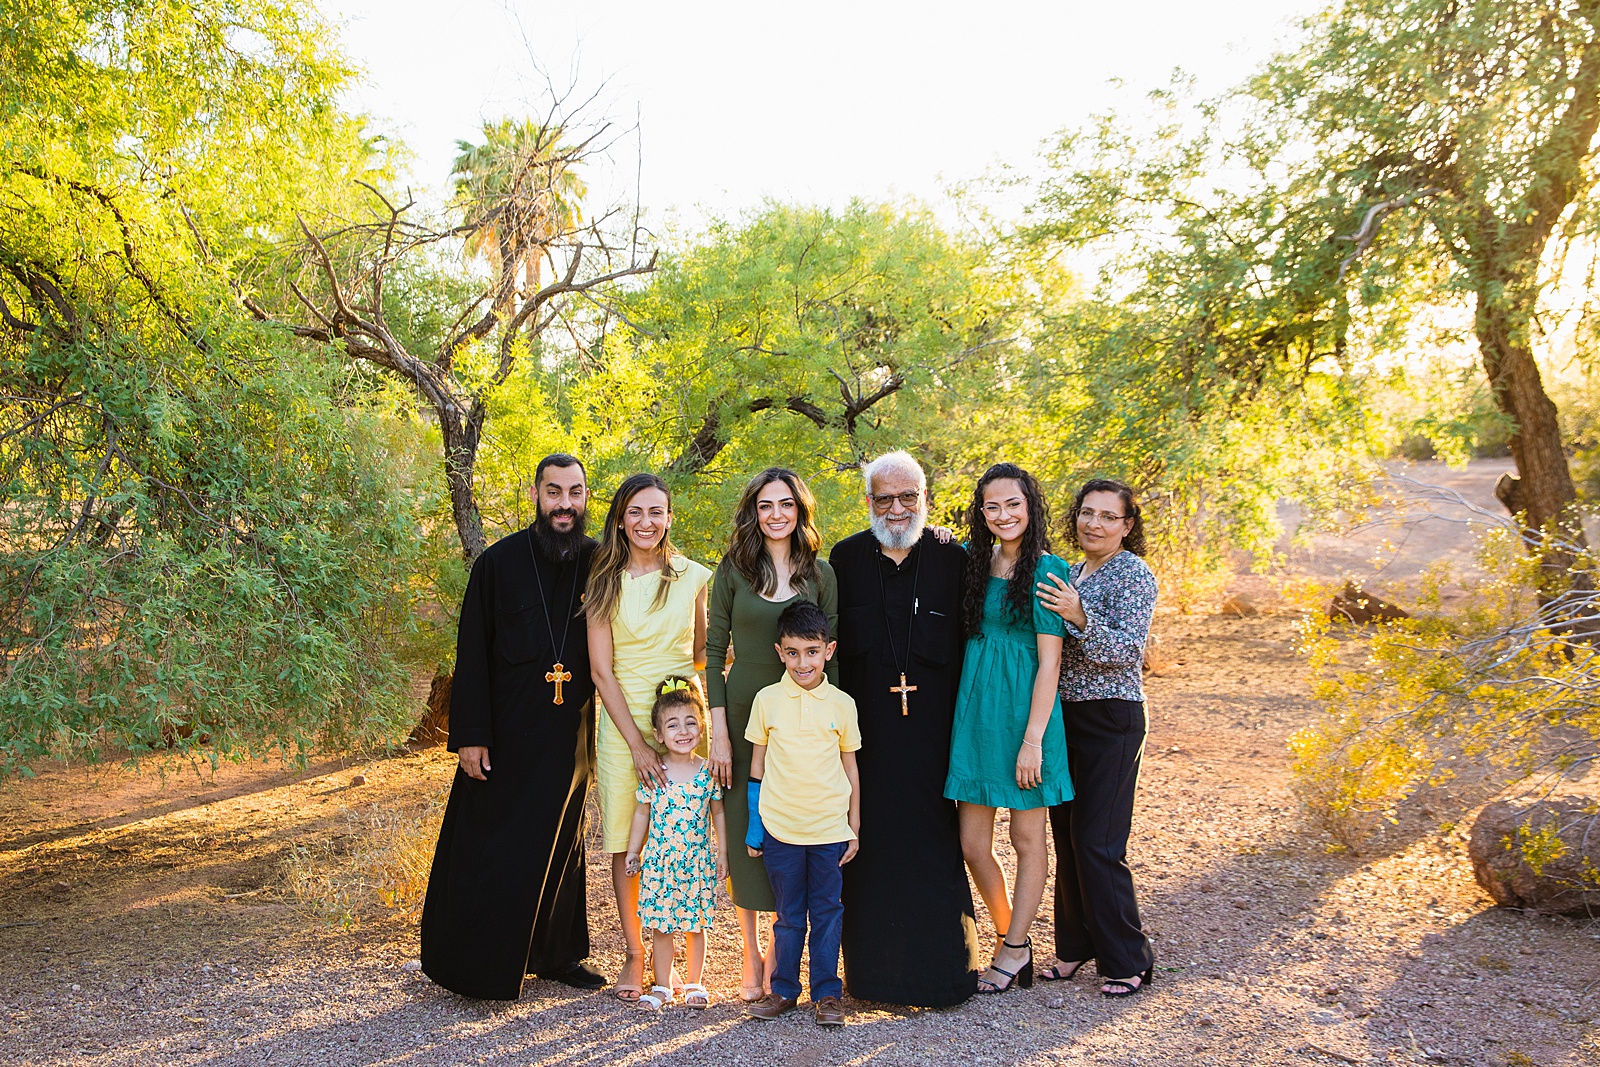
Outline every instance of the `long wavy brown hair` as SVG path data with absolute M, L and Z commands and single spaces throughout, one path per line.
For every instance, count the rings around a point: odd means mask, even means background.
M 1146 553 L 1146 542 L 1142 511 L 1132 488 L 1122 482 L 1110 479 L 1092 479 L 1084 484 L 1077 493 L 1066 520 L 1066 533 L 1073 546 L 1081 548 L 1077 532 L 1077 520 L 1085 499 L 1090 493 L 1102 491 L 1116 494 L 1120 499 L 1125 515 L 1133 520 L 1128 533 L 1123 539 L 1122 548 L 1142 558 Z
M 1050 551 L 1048 502 L 1038 479 L 1020 466 L 1002 462 L 990 466 L 976 484 L 966 517 L 969 534 L 966 570 L 963 583 L 962 620 L 966 635 L 975 635 L 981 630 L 994 542 L 983 513 L 985 489 L 995 481 L 1009 479 L 1018 483 L 1028 508 L 1028 525 L 1022 536 L 1019 556 L 1007 581 L 1004 602 L 1015 620 L 1031 619 L 1035 590 L 1035 572 L 1040 559 Z
M 620 598 L 622 579 L 630 560 L 630 547 L 623 525 L 623 517 L 632 498 L 646 489 L 658 489 L 667 496 L 669 516 L 671 512 L 671 492 L 665 481 L 657 475 L 646 472 L 632 475 L 624 481 L 613 498 L 602 529 L 599 545 L 594 554 L 584 600 L 585 611 L 590 619 L 613 620 Z M 670 532 L 665 530 L 654 552 L 661 565 L 661 580 L 651 610 L 661 607 L 666 600 L 670 584 L 682 574 L 672 561 L 678 553 L 670 541 Z
M 775 467 L 759 472 L 744 488 L 736 508 L 731 543 L 725 558 L 760 596 L 768 596 L 778 588 L 778 576 L 758 521 L 758 497 L 767 486 L 776 481 L 782 481 L 792 493 L 796 503 L 796 525 L 790 536 L 791 587 L 800 595 L 814 595 L 818 579 L 817 559 L 822 538 L 815 524 L 816 501 L 803 480 L 790 469 Z

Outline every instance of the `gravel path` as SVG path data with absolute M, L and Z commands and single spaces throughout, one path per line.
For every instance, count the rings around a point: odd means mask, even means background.
M 1153 725 L 1132 852 L 1160 968 L 1154 990 L 1123 1004 L 1102 1000 L 1091 977 L 973 1001 L 952 1011 L 909 1011 L 864 1004 L 843 1031 L 820 1031 L 799 1013 L 770 1024 L 746 1019 L 724 998 L 705 1013 L 676 1009 L 654 1018 L 610 998 L 531 980 L 522 1001 L 505 1006 L 456 998 L 403 966 L 417 954 L 413 924 L 379 916 L 345 931 L 305 917 L 284 903 L 278 888 L 286 850 L 339 832 L 343 812 L 411 797 L 449 772 L 438 751 L 359 765 L 319 765 L 303 776 L 229 767 L 210 779 L 60 771 L 0 786 L 0 1064 L 148 1065 L 717 1064 L 1320 1064 L 1600 1065 L 1600 925 L 1496 910 L 1473 883 L 1459 833 L 1438 833 L 1462 811 L 1415 812 L 1387 837 L 1382 854 L 1341 856 L 1305 824 L 1289 791 L 1284 739 L 1313 715 L 1287 618 L 1161 620 L 1164 651 L 1180 663 L 1150 684 Z M 615 974 L 621 946 L 611 934 L 609 884 L 596 860 L 589 873 L 597 965 Z M 709 983 L 719 998 L 733 997 L 738 977 L 734 934 L 726 922 L 712 937 Z M 1035 943 L 1051 942 L 1047 913 Z

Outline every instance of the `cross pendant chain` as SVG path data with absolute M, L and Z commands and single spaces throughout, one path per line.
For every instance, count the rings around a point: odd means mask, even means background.
M 546 673 L 545 678 L 546 682 L 554 682 L 555 688 L 553 703 L 560 706 L 564 702 L 562 686 L 564 682 L 570 682 L 574 675 L 569 671 L 564 671 L 562 663 L 556 662 L 552 671 Z
M 889 686 L 889 691 L 899 693 L 901 701 L 903 717 L 908 715 L 908 706 L 907 693 L 919 690 L 917 685 L 907 685 L 906 674 L 900 673 L 900 686 Z

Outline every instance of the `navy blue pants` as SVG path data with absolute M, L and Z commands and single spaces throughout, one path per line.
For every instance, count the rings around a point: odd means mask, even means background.
M 778 840 L 768 831 L 762 856 L 777 905 L 773 931 L 773 950 L 776 956 L 771 982 L 772 992 L 786 998 L 799 999 L 800 961 L 810 923 L 810 994 L 813 1002 L 824 997 L 842 995 L 843 986 L 838 974 L 843 913 L 842 896 L 843 875 L 840 863 L 848 844 L 844 842 L 822 845 L 791 845 Z

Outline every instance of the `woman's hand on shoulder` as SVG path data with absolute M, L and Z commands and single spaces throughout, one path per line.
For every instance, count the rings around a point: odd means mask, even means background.
M 952 530 L 943 526 L 934 524 L 927 527 L 941 544 L 950 544 L 956 540 L 956 535 Z
M 667 784 L 664 764 L 660 755 L 640 738 L 636 746 L 630 748 L 636 775 L 641 784 L 654 788 L 660 788 Z
M 1043 576 L 1043 580 L 1036 582 L 1036 596 L 1046 609 L 1064 617 L 1061 607 L 1065 593 L 1073 591 L 1071 585 L 1058 574 L 1048 570 Z
M 1045 607 L 1080 629 L 1088 623 L 1078 591 L 1058 574 L 1048 571 L 1044 576 L 1046 580 L 1036 583 L 1036 595 Z

